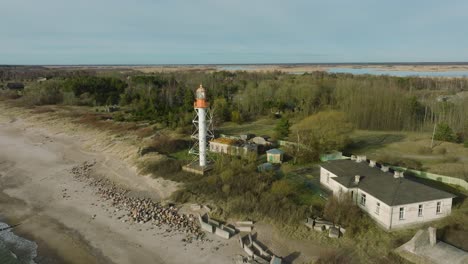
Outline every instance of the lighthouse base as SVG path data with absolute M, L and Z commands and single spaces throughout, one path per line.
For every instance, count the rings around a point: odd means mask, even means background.
M 192 162 L 182 167 L 182 170 L 187 172 L 196 174 L 203 175 L 207 174 L 208 172 L 209 171 L 213 169 L 213 164 L 209 164 L 203 167 L 200 166 L 197 160 Z

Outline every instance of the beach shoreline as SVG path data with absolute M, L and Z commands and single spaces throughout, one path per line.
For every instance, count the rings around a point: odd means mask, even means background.
M 160 228 L 147 224 L 138 224 L 120 221 L 116 216 L 124 212 L 117 212 L 91 188 L 84 182 L 77 181 L 70 172 L 71 168 L 86 161 L 97 160 L 97 165 L 93 172 L 98 177 L 106 177 L 141 194 L 146 193 L 153 198 L 167 197 L 168 191 L 160 185 L 161 193 L 150 184 L 146 186 L 144 176 L 138 175 L 135 169 L 116 157 L 106 153 L 95 151 L 82 147 L 87 140 L 79 141 L 77 135 L 71 136 L 61 133 L 54 133 L 17 117 L 13 118 L 3 116 L 0 123 L 0 213 L 9 224 L 22 223 L 14 229 L 14 233 L 38 243 L 38 255 L 44 259 L 38 263 L 52 264 L 61 263 L 177 263 L 185 262 L 196 263 L 230 263 L 235 255 L 242 252 L 234 240 L 225 241 L 213 236 L 206 242 L 196 242 L 188 244 L 181 241 L 186 235 L 175 232 L 167 232 L 164 227 Z M 175 189 L 166 182 L 167 189 Z

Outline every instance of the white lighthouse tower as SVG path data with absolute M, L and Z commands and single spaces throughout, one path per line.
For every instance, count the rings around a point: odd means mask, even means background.
M 194 107 L 196 114 L 195 118 L 193 119 L 194 129 L 191 137 L 195 141 L 189 153 L 195 155 L 195 161 L 191 164 L 185 166 L 184 170 L 196 173 L 200 173 L 202 174 L 210 168 L 208 168 L 207 153 L 207 148 L 209 141 L 214 138 L 212 127 L 212 114 L 209 107 L 210 105 L 208 101 L 207 102 L 206 91 L 201 84 L 195 93 L 195 98 Z

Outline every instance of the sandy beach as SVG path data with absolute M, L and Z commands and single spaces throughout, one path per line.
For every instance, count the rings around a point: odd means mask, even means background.
M 85 183 L 75 180 L 69 171 L 72 167 L 85 161 L 95 160 L 97 165 L 92 172 L 102 177 L 107 177 L 134 191 L 152 196 L 156 198 L 165 196 L 163 187 L 154 188 L 148 181 L 157 182 L 136 174 L 136 170 L 116 158 L 104 153 L 98 153 L 83 149 L 84 142 L 75 137 L 62 134 L 52 134 L 48 131 L 31 125 L 13 117 L 9 120 L 5 119 L 0 122 L 0 215 L 8 220 L 9 224 L 21 223 L 13 231 L 38 243 L 39 247 L 40 263 L 231 263 L 233 258 L 241 252 L 235 240 L 222 240 L 214 236 L 207 237 L 212 241 L 187 244 L 183 242 L 184 234 L 167 233 L 164 228 L 156 228 L 148 224 L 136 224 L 124 223 L 116 217 L 124 213 L 115 212 L 90 188 Z

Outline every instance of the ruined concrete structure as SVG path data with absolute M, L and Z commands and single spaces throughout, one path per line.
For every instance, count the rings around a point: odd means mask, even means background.
M 412 239 L 395 250 L 395 251 L 408 260 L 414 263 L 437 264 L 444 264 L 448 263 L 453 264 L 464 264 L 468 263 L 468 253 L 451 245 L 441 241 L 437 241 L 436 232 L 436 228 L 430 227 L 427 229 L 419 230 Z

